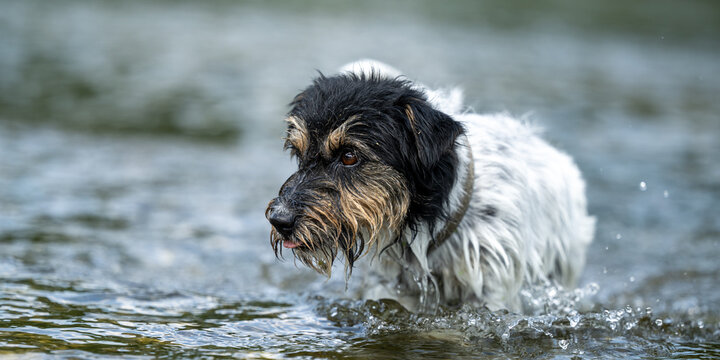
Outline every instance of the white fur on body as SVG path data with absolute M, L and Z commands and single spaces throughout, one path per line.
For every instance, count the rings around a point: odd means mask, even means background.
M 406 243 L 410 243 L 411 253 L 403 253 L 400 246 L 392 246 L 372 260 L 369 266 L 370 275 L 364 296 L 368 298 L 394 298 L 412 309 L 434 301 L 424 298 L 430 294 L 441 303 L 468 303 L 487 306 L 491 309 L 521 310 L 519 292 L 523 286 L 544 281 L 552 281 L 563 286 L 573 286 L 584 267 L 586 249 L 593 237 L 595 220 L 587 214 L 584 182 L 578 169 L 570 157 L 549 145 L 539 137 L 535 129 L 505 114 L 483 115 L 462 112 L 462 94 L 460 90 L 431 90 L 417 84 L 427 95 L 433 107 L 449 115 L 464 126 L 467 135 L 458 140 L 455 149 L 459 160 L 456 180 L 447 205 L 449 214 L 454 214 L 461 207 L 464 194 L 463 186 L 470 160 L 474 161 L 474 186 L 469 208 L 454 233 L 439 247 L 429 254 L 427 250 L 432 240 L 425 226 L 414 239 L 410 238 L 411 231 L 404 231 Z M 400 73 L 385 64 L 365 60 L 345 66 L 343 70 L 357 73 L 374 71 L 393 78 Z M 378 242 L 378 249 L 384 248 L 393 238 L 389 236 Z M 445 224 L 441 221 L 436 227 L 438 234 Z

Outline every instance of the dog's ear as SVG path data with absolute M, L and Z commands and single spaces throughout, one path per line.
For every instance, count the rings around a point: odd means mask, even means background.
M 453 150 L 456 138 L 464 132 L 462 125 L 443 112 L 435 109 L 425 100 L 415 97 L 403 97 L 395 104 L 401 107 L 406 119 L 408 128 L 412 133 L 412 138 L 415 143 L 419 161 L 425 169 L 433 169 L 443 157 Z

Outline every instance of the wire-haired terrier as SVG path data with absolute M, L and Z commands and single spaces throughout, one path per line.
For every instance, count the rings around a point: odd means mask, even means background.
M 364 295 L 370 298 L 390 297 L 413 309 L 430 303 L 447 305 L 468 304 L 521 311 L 520 290 L 525 285 L 546 281 L 566 286 L 574 284 L 584 265 L 586 249 L 594 234 L 594 219 L 587 214 L 583 178 L 571 158 L 541 140 L 535 129 L 504 114 L 481 115 L 463 111 L 460 90 L 432 90 L 410 81 L 385 64 L 369 61 L 361 61 L 347 65 L 337 76 L 320 76 L 291 102 L 285 146 L 298 161 L 298 171 L 288 178 L 265 212 L 272 226 L 271 243 L 276 255 L 284 248 L 291 249 L 298 260 L 329 277 L 335 257 L 342 252 L 348 277 L 356 261 L 368 251 L 374 255 L 368 270 L 376 275 Z

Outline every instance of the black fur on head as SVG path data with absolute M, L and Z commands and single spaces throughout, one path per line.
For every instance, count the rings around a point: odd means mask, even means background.
M 300 260 L 319 271 L 327 274 L 337 251 L 344 252 L 349 268 L 381 231 L 389 231 L 395 241 L 406 227 L 416 233 L 419 224 L 427 223 L 432 233 L 438 220 L 448 218 L 443 208 L 454 183 L 458 159 L 454 151 L 455 141 L 464 131 L 461 125 L 450 117 L 432 107 L 423 91 L 402 78 L 385 78 L 377 74 L 363 75 L 349 73 L 328 77 L 321 75 L 292 101 L 288 119 L 286 146 L 298 160 L 299 169 L 282 187 L 278 197 L 269 203 L 266 215 L 273 225 L 271 241 L 277 254 L 281 243 L 287 242 Z

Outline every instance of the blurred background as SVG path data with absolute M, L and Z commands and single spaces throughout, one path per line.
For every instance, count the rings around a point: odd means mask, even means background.
M 279 1 L 72 1 L 0 0 L 0 354 L 101 357 L 109 355 L 255 357 L 389 357 L 406 350 L 440 358 L 486 357 L 720 357 L 720 161 L 720 6 L 714 1 L 632 1 L 579 2 L 566 0 L 516 1 Z M 328 281 L 293 262 L 290 255 L 280 262 L 272 254 L 264 208 L 296 166 L 282 150 L 283 118 L 290 100 L 320 72 L 331 74 L 347 62 L 371 57 L 401 69 L 408 77 L 432 86 L 464 88 L 467 105 L 477 112 L 510 112 L 545 128 L 545 138 L 573 156 L 586 177 L 591 212 L 599 222 L 580 287 L 588 292 L 587 308 L 568 311 L 528 317 L 492 314 L 500 325 L 491 329 L 465 321 L 491 315 L 473 310 L 423 318 L 352 299 L 353 278 L 347 292 L 342 277 Z M 461 340 L 417 335 L 450 328 Z

